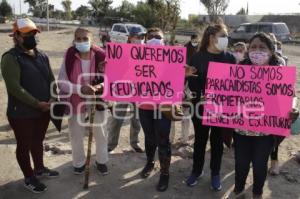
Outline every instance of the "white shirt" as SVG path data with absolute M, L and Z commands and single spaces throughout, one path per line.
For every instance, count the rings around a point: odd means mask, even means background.
M 65 61 L 64 61 L 61 66 L 61 67 L 58 78 L 58 83 L 60 90 L 61 90 L 65 93 L 70 94 L 70 92 L 73 94 L 79 94 L 82 85 L 80 84 L 75 84 L 70 81 L 67 75 L 66 70 Z M 83 74 L 87 74 L 83 76 L 84 82 L 84 84 L 88 84 L 90 83 L 90 79 L 89 75 L 91 67 L 90 62 L 92 61 L 88 60 L 81 60 L 81 66 L 82 72 Z

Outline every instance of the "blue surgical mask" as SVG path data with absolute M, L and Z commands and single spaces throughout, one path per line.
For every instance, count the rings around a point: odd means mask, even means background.
M 75 42 L 75 46 L 78 51 L 82 53 L 85 53 L 90 51 L 91 45 L 89 41 L 87 42 Z

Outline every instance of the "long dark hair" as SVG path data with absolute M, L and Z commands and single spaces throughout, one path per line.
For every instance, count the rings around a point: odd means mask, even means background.
M 275 46 L 273 42 L 269 36 L 265 33 L 261 32 L 263 33 L 258 33 L 253 36 L 250 40 L 249 42 L 249 46 L 250 48 L 251 44 L 254 40 L 258 38 L 261 42 L 265 43 L 267 47 L 272 53 L 271 57 L 269 61 L 269 65 L 276 66 L 281 64 L 278 56 L 276 55 L 275 50 Z M 240 64 L 252 64 L 250 59 L 248 58 L 241 62 L 243 63 Z
M 222 30 L 227 29 L 225 25 L 223 24 L 217 24 L 213 25 L 209 25 L 205 30 L 201 41 L 201 46 L 200 44 L 199 50 L 200 52 L 204 52 L 208 50 L 207 49 L 210 43 L 209 44 L 210 40 L 210 36 L 212 35 L 215 36 L 216 34 Z

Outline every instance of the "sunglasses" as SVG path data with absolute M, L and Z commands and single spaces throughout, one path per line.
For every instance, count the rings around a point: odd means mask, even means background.
M 161 35 L 150 35 L 148 36 L 149 40 L 154 38 L 159 40 L 163 39 Z

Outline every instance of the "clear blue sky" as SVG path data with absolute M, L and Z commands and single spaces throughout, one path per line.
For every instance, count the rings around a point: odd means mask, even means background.
M 267 14 L 271 13 L 275 14 L 288 13 L 300 13 L 300 0 L 288 0 L 284 1 L 280 0 L 230 0 L 229 6 L 226 12 L 228 14 L 236 14 L 241 7 L 246 7 L 248 1 L 249 7 L 250 14 Z M 206 14 L 205 9 L 199 0 L 181 0 L 181 16 L 187 19 L 189 14 Z M 75 9 L 81 5 L 86 5 L 89 0 L 72 0 L 72 8 Z M 15 6 L 16 12 L 18 14 L 20 9 L 19 8 L 19 4 L 20 0 L 6 0 L 13 6 Z M 61 0 L 49 0 L 49 3 L 54 4 L 56 9 L 62 9 Z M 22 6 L 22 13 L 26 13 L 28 9 L 28 5 L 23 3 L 23 0 L 21 0 Z M 115 7 L 121 4 L 122 0 L 114 0 L 113 5 Z M 136 3 L 141 0 L 130 0 L 130 2 Z

